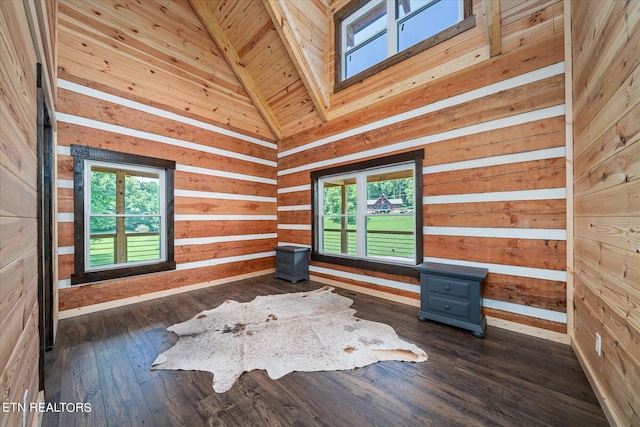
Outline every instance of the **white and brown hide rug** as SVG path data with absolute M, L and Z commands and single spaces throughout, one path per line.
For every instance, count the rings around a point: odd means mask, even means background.
M 215 309 L 201 312 L 188 321 L 171 326 L 167 329 L 181 336 L 176 345 L 158 356 L 152 365 L 152 369 L 199 370 L 213 372 L 213 389 L 220 394 L 229 390 L 243 372 L 263 368 L 273 380 L 295 371 L 306 371 L 346 370 L 388 360 L 419 362 L 427 360 L 427 354 L 415 345 L 401 340 L 390 325 L 355 318 L 351 299 L 338 295 L 332 287 L 325 287 L 314 291 L 256 297 L 252 302 L 244 303 L 227 300 Z

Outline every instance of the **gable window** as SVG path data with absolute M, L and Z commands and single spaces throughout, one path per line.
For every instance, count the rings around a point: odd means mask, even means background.
M 71 153 L 74 157 L 74 232 L 75 240 L 74 251 L 75 271 L 71 278 L 72 284 L 76 284 L 175 269 L 173 250 L 173 174 L 176 162 L 81 146 L 71 145 Z
M 314 214 L 313 229 L 312 260 L 340 264 L 399 274 L 416 275 L 413 267 L 422 261 L 422 166 L 423 150 L 312 172 L 311 176 L 314 190 L 312 205 Z
M 356 0 L 335 15 L 336 41 L 336 75 L 335 90 L 337 91 L 433 46 L 475 26 L 475 18 L 472 14 L 471 0 Z

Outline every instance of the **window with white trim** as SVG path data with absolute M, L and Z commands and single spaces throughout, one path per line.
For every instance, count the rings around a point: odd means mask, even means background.
M 381 70 L 475 26 L 475 18 L 471 13 L 472 8 L 471 0 L 356 0 L 334 16 L 336 30 L 336 91 L 349 85 L 344 82 L 353 82 L 361 80 Z
M 74 157 L 74 193 L 75 271 L 72 277 L 72 284 L 103 280 L 174 269 L 173 252 L 173 174 L 175 162 L 87 147 L 73 145 L 70 152 Z
M 406 153 L 313 172 L 312 179 L 314 188 L 313 205 L 314 217 L 313 230 L 312 259 L 402 274 L 403 267 L 412 270 L 414 266 L 422 261 L 422 163 L 423 150 Z

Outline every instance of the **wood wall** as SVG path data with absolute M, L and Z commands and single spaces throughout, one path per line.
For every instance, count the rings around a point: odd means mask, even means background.
M 640 78 L 640 2 L 572 1 L 571 5 L 572 25 L 574 130 L 575 276 L 574 286 L 575 324 L 574 346 L 597 390 L 603 397 L 602 401 L 612 423 L 625 426 L 640 425 L 640 92 L 638 82 Z M 595 333 L 602 337 L 602 356 L 597 356 L 595 349 Z
M 0 399 L 3 404 L 23 404 L 26 396 L 27 403 L 39 401 L 38 272 L 38 245 L 37 208 L 38 204 L 37 163 L 37 132 L 36 63 L 42 63 L 48 78 L 43 86 L 53 88 L 55 75 L 51 60 L 53 56 L 51 33 L 40 33 L 37 27 L 54 29 L 55 9 L 43 2 L 25 3 L 17 1 L 0 1 L 0 107 L 1 111 L 0 132 L 0 383 Z M 24 412 L 12 407 L 0 416 L 0 426 L 21 426 Z M 28 412 L 28 422 L 34 422 L 37 412 Z M 53 97 L 49 96 L 47 102 L 51 110 Z M 41 19 L 50 19 L 45 24 Z
M 135 2 L 81 2 L 64 0 L 59 3 L 59 70 L 58 110 L 59 263 L 60 311 L 83 312 L 90 306 L 103 307 L 114 301 L 134 301 L 171 290 L 206 283 L 227 281 L 234 277 L 260 274 L 274 269 L 274 246 L 277 241 L 276 184 L 277 146 L 264 137 L 268 130 L 209 36 L 199 25 L 198 19 L 187 0 L 165 1 L 143 6 Z M 175 258 L 178 268 L 174 271 L 71 287 L 69 279 L 73 271 L 73 166 L 69 148 L 71 143 L 130 153 L 147 155 L 176 161 L 175 184 Z
M 502 54 L 490 59 L 488 41 L 485 36 L 481 1 L 473 2 L 478 26 L 428 51 L 331 96 L 332 114 L 342 115 L 314 129 L 281 141 L 278 157 L 278 243 L 311 245 L 310 171 L 326 167 L 415 149 L 425 148 L 423 187 L 424 199 L 424 260 L 487 267 L 489 272 L 484 289 L 484 309 L 491 323 L 567 342 L 566 275 L 566 218 L 563 14 L 562 1 L 501 1 Z M 416 279 L 312 262 L 311 271 L 315 279 L 346 284 L 360 290 L 418 305 L 420 288 Z

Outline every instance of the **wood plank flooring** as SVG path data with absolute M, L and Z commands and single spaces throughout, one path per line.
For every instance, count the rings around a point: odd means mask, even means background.
M 488 327 L 486 339 L 475 339 L 470 332 L 432 322 L 418 322 L 416 308 L 341 289 L 337 293 L 353 299 L 357 317 L 390 324 L 401 338 L 416 344 L 428 353 L 430 359 L 424 363 L 383 362 L 350 371 L 305 373 L 295 372 L 273 381 L 262 371 L 245 372 L 229 392 L 221 394 L 213 392 L 211 373 L 192 371 L 151 371 L 150 366 L 158 354 L 170 348 L 178 337 L 165 329 L 170 325 L 187 320 L 202 310 L 214 308 L 227 299 L 246 302 L 258 295 L 305 291 L 324 286 L 316 282 L 291 283 L 268 276 L 255 278 L 60 321 L 56 347 L 46 355 L 46 403 L 91 403 L 91 412 L 49 412 L 44 414 L 43 426 L 347 426 L 604 426 L 608 424 L 571 347 L 495 328 Z

